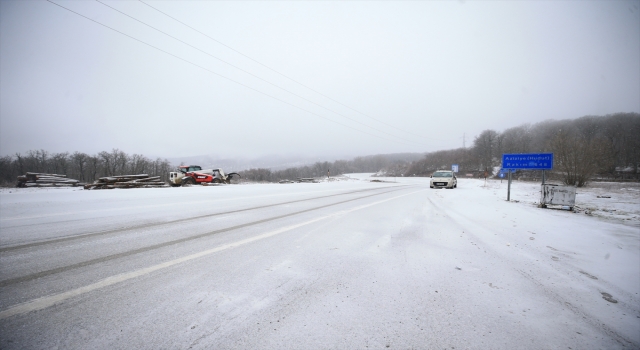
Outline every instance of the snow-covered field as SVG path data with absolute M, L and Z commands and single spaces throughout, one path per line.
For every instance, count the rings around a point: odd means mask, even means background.
M 575 349 L 640 349 L 640 188 L 635 184 L 596 184 L 577 191 L 576 212 L 538 208 L 540 184 L 513 182 L 510 202 L 506 202 L 507 182 L 460 179 L 458 190 L 430 189 L 426 178 L 372 178 L 367 174 L 353 174 L 330 181 L 312 184 L 254 184 L 181 188 L 86 191 L 72 188 L 48 189 L 0 189 L 0 348 L 265 348 L 315 349 L 320 348 Z

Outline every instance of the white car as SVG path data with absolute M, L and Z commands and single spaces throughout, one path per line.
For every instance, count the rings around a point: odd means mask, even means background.
M 452 171 L 448 170 L 438 170 L 431 175 L 430 186 L 432 188 L 446 188 L 450 189 L 457 188 L 457 179 L 455 175 Z

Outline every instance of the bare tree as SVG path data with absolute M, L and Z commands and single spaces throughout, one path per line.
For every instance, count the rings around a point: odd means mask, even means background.
M 129 168 L 128 173 L 133 174 L 139 174 L 147 172 L 156 173 L 155 169 L 148 169 L 151 162 L 150 160 L 142 155 L 138 154 L 134 154 L 129 157 Z M 154 170 L 150 172 L 149 170 Z
M 67 175 L 68 167 L 68 158 L 69 154 L 66 152 L 62 153 L 57 153 L 51 156 L 49 169 L 50 169 L 52 173 L 58 174 Z
M 5 184 L 12 183 L 17 175 L 15 171 L 17 167 L 12 166 L 14 162 L 13 158 L 10 156 L 4 156 L 0 158 L 0 184 Z
M 474 145 L 473 147 L 479 162 L 479 168 L 482 170 L 490 170 L 496 162 L 498 154 L 498 133 L 493 130 L 485 130 L 478 136 L 474 140 Z
M 43 173 L 50 172 L 49 169 L 50 166 L 49 161 L 49 153 L 44 150 L 31 150 L 27 152 L 26 157 L 23 157 L 24 165 L 27 170 L 25 171 L 37 172 L 41 172 Z
M 599 166 L 602 162 L 603 152 L 603 146 L 607 144 L 601 139 L 597 138 L 590 138 L 578 132 L 574 131 L 560 130 L 551 143 L 551 147 L 555 155 L 555 165 L 563 174 L 563 180 L 565 184 L 581 187 L 587 184 L 593 174 L 598 170 Z
M 117 174 L 121 175 L 127 172 L 127 170 L 126 170 L 129 157 L 126 153 L 118 149 L 113 149 L 112 152 L 112 157 L 115 167 L 115 174 Z
M 113 176 L 117 174 L 116 173 L 117 166 L 112 154 L 108 152 L 104 151 L 103 151 L 98 154 L 102 163 L 105 171 L 105 175 L 109 176 Z
M 24 174 L 25 172 L 25 168 L 24 159 L 21 155 L 20 153 L 16 153 L 16 161 L 18 169 L 18 173 L 20 174 Z
M 99 172 L 102 165 L 101 162 L 101 156 L 99 155 L 95 155 L 93 156 L 89 156 L 87 159 L 87 168 L 88 176 L 86 180 L 91 181 L 97 180 L 97 176 Z
M 71 177 L 84 181 L 85 179 L 85 170 L 87 162 L 89 157 L 87 154 L 75 151 L 70 157 L 72 163 L 73 173 Z
M 499 153 L 527 153 L 532 152 L 531 147 L 531 127 L 529 124 L 525 124 L 525 125 L 508 129 L 501 133 L 500 136 L 501 144 L 499 148 Z

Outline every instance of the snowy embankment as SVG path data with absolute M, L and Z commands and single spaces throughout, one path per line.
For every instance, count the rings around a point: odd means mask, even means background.
M 72 189 L 5 189 L 0 191 L 0 326 L 1 348 L 346 348 L 463 348 L 486 349 L 543 348 L 640 348 L 640 240 L 638 187 L 631 185 L 579 189 L 576 201 L 577 212 L 537 208 L 540 184 L 513 182 L 510 202 L 506 202 L 506 182 L 460 179 L 457 190 L 429 189 L 428 178 L 372 178 L 367 174 L 350 174 L 335 181 L 301 184 L 268 184 L 98 191 Z
M 624 183 L 608 182 L 594 182 L 583 188 L 577 188 L 575 212 L 609 220 L 609 222 L 622 223 L 640 228 L 640 183 L 628 182 Z M 511 190 L 511 200 L 515 203 L 537 206 L 540 201 L 540 192 L 541 184 L 536 182 L 522 182 L 513 180 Z M 485 180 L 460 178 L 461 183 L 468 183 L 483 190 L 487 190 L 496 197 L 506 200 L 508 184 L 507 180 Z M 403 177 L 370 177 L 371 174 L 348 174 L 347 176 L 353 179 L 358 179 L 363 181 L 378 180 L 408 184 L 422 184 L 429 181 L 425 178 Z
M 552 298 L 560 301 L 595 324 L 601 320 L 606 332 L 613 333 L 623 330 L 634 343 L 619 342 L 624 346 L 639 347 L 640 337 L 640 185 L 636 183 L 593 183 L 577 190 L 575 211 L 539 208 L 541 183 L 513 181 L 511 185 L 511 202 L 506 201 L 508 181 L 502 180 L 459 179 L 458 190 L 466 193 L 455 201 L 449 201 L 450 196 L 445 189 L 432 190 L 437 199 L 430 199 L 443 214 L 471 231 L 465 231 L 481 243 L 477 249 L 491 249 L 542 288 Z M 409 178 L 375 178 L 407 184 L 423 184 L 425 179 Z M 367 181 L 367 176 L 351 175 Z M 600 297 L 607 302 L 597 301 Z

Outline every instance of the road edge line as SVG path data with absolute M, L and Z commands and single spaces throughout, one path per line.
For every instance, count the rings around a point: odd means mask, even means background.
M 369 207 L 426 190 L 427 189 L 420 190 L 363 205 L 351 209 L 339 211 L 335 213 L 323 216 L 300 223 L 288 226 L 249 238 L 223 245 L 210 249 L 137 270 L 108 277 L 97 282 L 65 292 L 38 298 L 14 306 L 0 312 L 0 320 L 14 316 L 44 309 L 59 303 L 67 299 L 138 277 L 185 262 L 218 252 L 264 239 L 270 237 L 304 226 L 333 217 L 343 215 Z

